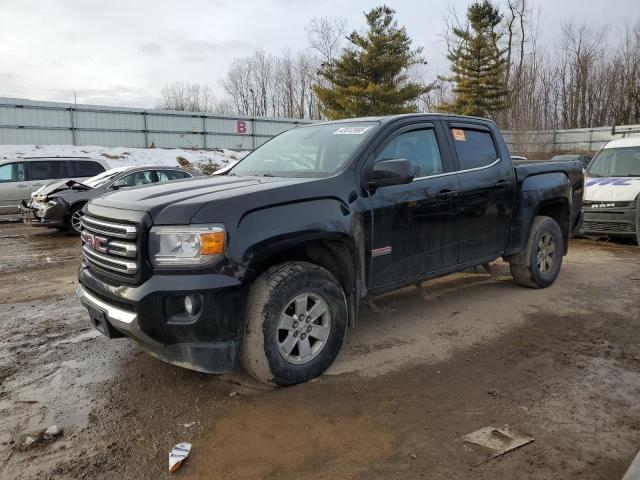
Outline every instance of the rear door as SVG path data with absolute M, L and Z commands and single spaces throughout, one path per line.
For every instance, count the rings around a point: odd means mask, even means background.
M 14 162 L 0 165 L 0 213 L 4 214 L 17 213 L 19 210 L 19 205 L 22 200 L 29 200 L 30 196 L 30 185 L 27 176 L 26 168 L 24 162 Z
M 407 159 L 413 164 L 415 178 L 410 184 L 381 187 L 370 194 L 373 216 L 373 235 L 370 286 L 381 286 L 456 264 L 458 252 L 458 223 L 459 203 L 457 195 L 460 187 L 447 149 L 440 147 L 447 142 L 433 123 L 420 123 L 400 128 L 392 133 L 375 153 L 371 166 L 379 161 L 391 159 Z
M 462 224 L 459 263 L 481 259 L 503 253 L 507 245 L 508 235 L 515 199 L 515 173 L 510 160 L 504 152 L 501 158 L 499 145 L 491 130 L 483 124 L 448 122 L 448 134 L 456 157 L 457 169 L 461 187 L 461 214 Z

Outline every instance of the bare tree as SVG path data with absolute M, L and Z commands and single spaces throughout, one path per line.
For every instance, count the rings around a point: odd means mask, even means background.
M 158 108 L 168 110 L 202 112 L 210 112 L 223 113 L 229 110 L 229 106 L 224 101 L 220 101 L 216 96 L 211 87 L 194 83 L 181 82 L 177 81 L 162 88 L 161 93 L 161 99 L 158 104 Z
M 343 49 L 347 31 L 347 23 L 345 19 L 335 18 L 331 19 L 326 17 L 314 17 L 306 28 L 308 42 L 311 48 L 319 54 L 323 63 L 331 63 Z

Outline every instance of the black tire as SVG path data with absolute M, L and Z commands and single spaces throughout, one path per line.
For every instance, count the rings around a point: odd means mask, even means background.
M 533 222 L 523 256 L 523 263 L 510 263 L 510 269 L 515 282 L 520 285 L 531 288 L 546 288 L 554 283 L 561 269 L 564 251 L 564 241 L 560 227 L 554 219 L 546 216 L 537 216 Z M 552 241 L 553 253 L 552 258 L 546 255 L 551 249 L 544 246 L 549 237 Z M 539 261 L 542 257 L 543 261 Z
M 347 326 L 347 310 L 344 292 L 336 278 L 327 270 L 314 264 L 303 262 L 288 262 L 274 266 L 267 270 L 256 279 L 250 289 L 247 305 L 245 330 L 240 349 L 240 360 L 243 367 L 249 374 L 262 382 L 275 385 L 290 385 L 305 382 L 321 374 L 333 362 L 341 347 Z M 306 325 L 302 322 L 294 322 L 293 326 L 299 323 L 298 330 L 282 328 L 281 320 L 289 313 L 291 317 L 301 319 L 297 313 L 291 314 L 291 307 L 298 308 L 298 304 L 292 303 L 297 298 L 303 298 L 306 294 L 311 300 L 304 301 L 310 313 L 317 302 L 324 313 L 312 322 L 329 322 L 328 334 L 320 347 L 317 339 L 313 338 L 314 334 L 299 333 L 299 329 Z M 302 335 L 308 335 L 306 342 L 307 347 L 313 341 L 312 349 L 318 345 L 317 352 L 304 363 L 298 364 L 287 362 L 284 344 L 291 339 L 295 344 L 289 358 L 293 359 L 298 348 L 298 359 L 302 362 Z M 326 332 L 324 325 L 318 325 Z M 291 338 L 295 334 L 297 340 Z
M 80 235 L 80 230 L 75 227 L 76 223 L 76 218 L 79 214 L 80 218 L 82 215 L 82 210 L 85 205 L 74 205 L 70 210 L 67 219 L 67 228 L 68 232 L 74 235 Z

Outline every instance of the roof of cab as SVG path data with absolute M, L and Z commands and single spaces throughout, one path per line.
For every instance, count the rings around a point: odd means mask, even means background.
M 424 113 L 416 113 L 400 114 L 384 116 L 374 116 L 364 117 L 348 118 L 342 119 L 309 124 L 306 126 L 321 124 L 326 124 L 352 122 L 371 122 L 388 123 L 388 122 L 405 118 L 420 117 L 432 117 L 435 119 L 447 119 L 464 121 L 465 120 L 480 120 L 485 122 L 496 123 L 491 120 L 486 118 L 460 115 L 445 113 L 440 113 L 426 112 Z
M 603 146 L 604 149 L 614 148 L 635 147 L 640 147 L 640 136 L 636 137 L 628 137 L 612 140 Z

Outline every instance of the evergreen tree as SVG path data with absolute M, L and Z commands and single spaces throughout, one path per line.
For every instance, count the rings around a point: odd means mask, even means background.
M 411 112 L 416 112 L 416 101 L 420 95 L 428 92 L 429 88 L 409 80 L 408 72 L 411 67 L 427 63 L 421 56 L 422 49 L 411 50 L 411 40 L 408 36 L 404 27 L 399 28 L 394 17 L 395 11 L 384 5 L 365 14 L 368 30 L 363 34 L 354 31 L 347 37 L 351 45 L 345 49 L 340 57 L 334 61 L 323 64 L 319 73 L 326 81 L 324 85 L 315 85 L 314 89 L 320 101 L 322 114 L 331 119 L 336 119 L 372 115 L 384 115 Z
M 452 63 L 453 76 L 449 78 L 454 84 L 454 100 L 452 104 L 440 107 L 456 114 L 492 117 L 498 112 L 505 108 L 506 86 L 504 82 L 507 65 L 505 57 L 506 49 L 501 49 L 499 44 L 502 34 L 496 30 L 503 17 L 489 0 L 473 3 L 468 9 L 467 15 L 468 23 L 466 28 L 453 28 L 453 34 L 457 38 L 456 47 L 449 53 L 448 58 Z

